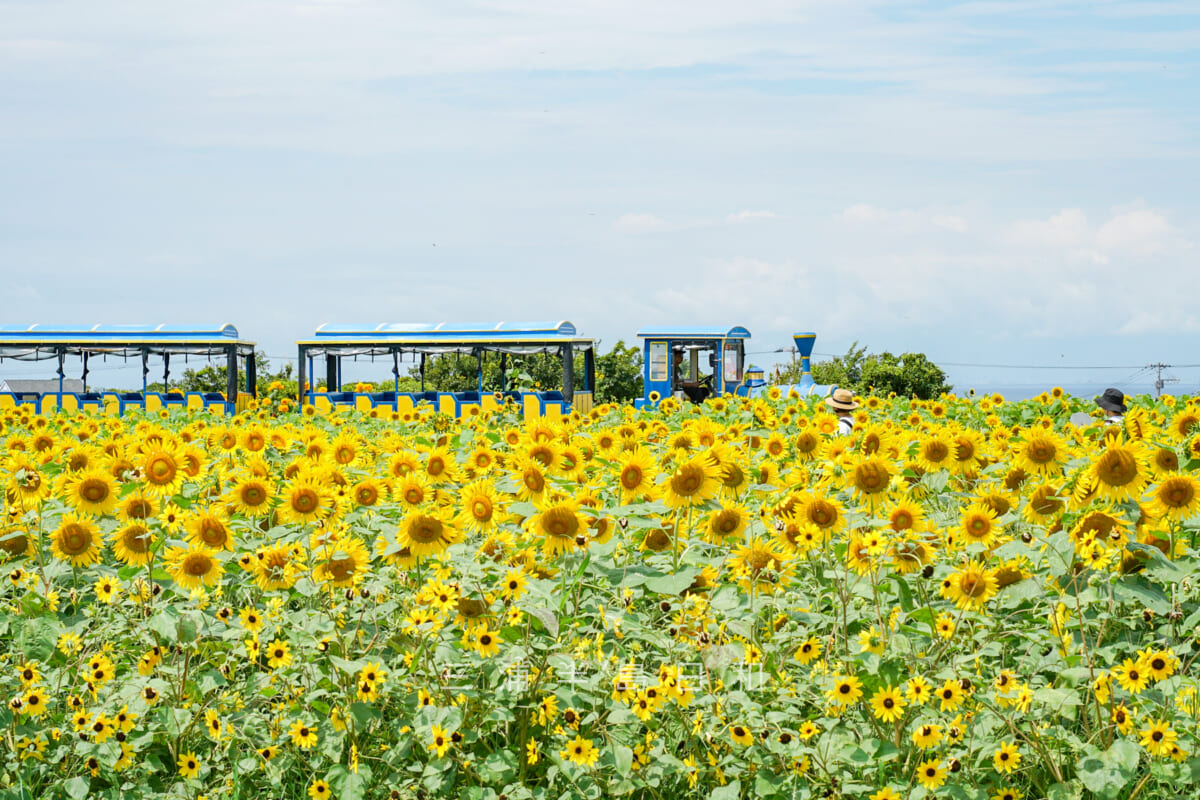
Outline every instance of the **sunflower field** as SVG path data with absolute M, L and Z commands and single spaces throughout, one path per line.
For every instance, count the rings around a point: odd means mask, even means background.
M 0 577 L 1 799 L 82 798 L 708 798 L 1164 798 L 1200 790 L 1200 592 L 1195 575 L 1200 521 L 1200 404 L 1138 398 L 1121 425 L 1105 425 L 1092 403 L 1055 392 L 1031 400 L 867 398 L 848 437 L 819 400 L 778 395 L 681 406 L 668 399 L 652 412 L 612 404 L 552 421 L 525 422 L 516 410 L 468 417 L 284 413 L 268 402 L 233 419 L 175 411 L 122 417 L 0 411 Z M 1082 428 L 1067 419 L 1081 409 L 1097 414 Z

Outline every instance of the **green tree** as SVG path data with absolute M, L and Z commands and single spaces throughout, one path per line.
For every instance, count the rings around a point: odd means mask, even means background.
M 893 393 L 898 396 L 922 399 L 932 399 L 950 391 L 952 387 L 948 382 L 945 372 L 921 353 L 906 353 L 896 356 L 887 351 L 864 359 L 861 376 L 857 388 L 861 391 L 870 391 L 878 396 Z
M 223 362 L 209 364 L 200 368 L 186 368 L 181 377 L 170 382 L 169 391 L 188 392 L 226 392 L 228 368 Z M 270 370 L 270 362 L 266 355 L 256 350 L 254 355 L 256 371 L 256 384 L 261 395 L 271 383 L 282 383 L 288 386 L 293 397 L 296 390 L 296 382 L 293 365 L 287 361 L 281 370 L 272 374 Z M 245 386 L 245 364 L 239 360 L 239 386 Z M 148 391 L 164 391 L 162 382 L 148 384 Z
M 610 352 L 596 357 L 597 385 L 595 399 L 597 403 L 615 402 L 626 403 L 642 396 L 642 353 L 639 348 L 626 346 L 623 340 L 619 340 Z
M 609 351 L 596 356 L 596 386 L 594 390 L 596 402 L 629 402 L 641 395 L 641 351 L 620 341 Z M 508 355 L 505 360 L 504 390 L 531 389 L 560 389 L 562 384 L 562 360 L 557 354 L 538 353 L 526 355 Z M 478 388 L 478 359 L 472 355 L 444 354 L 427 357 L 425 368 L 426 387 L 431 390 L 454 392 L 473 391 Z M 483 354 L 483 389 L 489 392 L 501 389 L 501 358 L 499 353 L 488 352 Z M 407 380 L 401 379 L 401 391 L 418 391 L 420 386 L 420 367 L 418 363 L 412 366 Z M 575 387 L 583 387 L 585 379 L 585 355 L 579 351 L 574 358 Z
M 824 385 L 836 385 L 849 388 L 858 384 L 861 378 L 863 365 L 866 355 L 866 348 L 855 341 L 844 355 L 825 361 L 811 363 L 813 382 Z M 801 377 L 801 361 L 795 361 L 784 367 L 776 370 L 772 382 L 779 385 L 789 385 L 798 383 Z
M 905 353 L 898 356 L 886 351 L 878 354 L 868 354 L 865 347 L 855 341 L 844 355 L 812 364 L 812 378 L 817 384 L 834 385 L 861 393 L 869 392 L 878 395 L 893 394 L 920 399 L 932 399 L 951 390 L 945 372 L 921 353 Z M 779 371 L 774 379 L 777 384 L 794 384 L 800 380 L 800 363 L 794 363 Z

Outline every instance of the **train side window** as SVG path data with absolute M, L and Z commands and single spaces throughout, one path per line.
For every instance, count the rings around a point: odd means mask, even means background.
M 740 382 L 742 376 L 743 366 L 743 351 L 742 342 L 738 341 L 736 342 L 726 342 L 724 356 L 724 380 L 729 383 L 735 383 Z

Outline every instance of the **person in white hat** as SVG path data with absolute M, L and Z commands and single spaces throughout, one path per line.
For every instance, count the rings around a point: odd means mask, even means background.
M 832 394 L 824 400 L 825 404 L 831 407 L 838 418 L 839 425 L 838 436 L 846 436 L 852 434 L 854 427 L 854 422 L 851 412 L 860 407 L 851 391 L 839 388 L 834 390 Z

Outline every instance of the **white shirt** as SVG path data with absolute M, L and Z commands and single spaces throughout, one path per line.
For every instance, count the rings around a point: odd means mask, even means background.
M 852 417 L 848 416 L 841 416 L 837 418 L 839 427 L 838 432 L 838 436 L 847 436 L 852 434 L 854 427 L 854 422 Z

